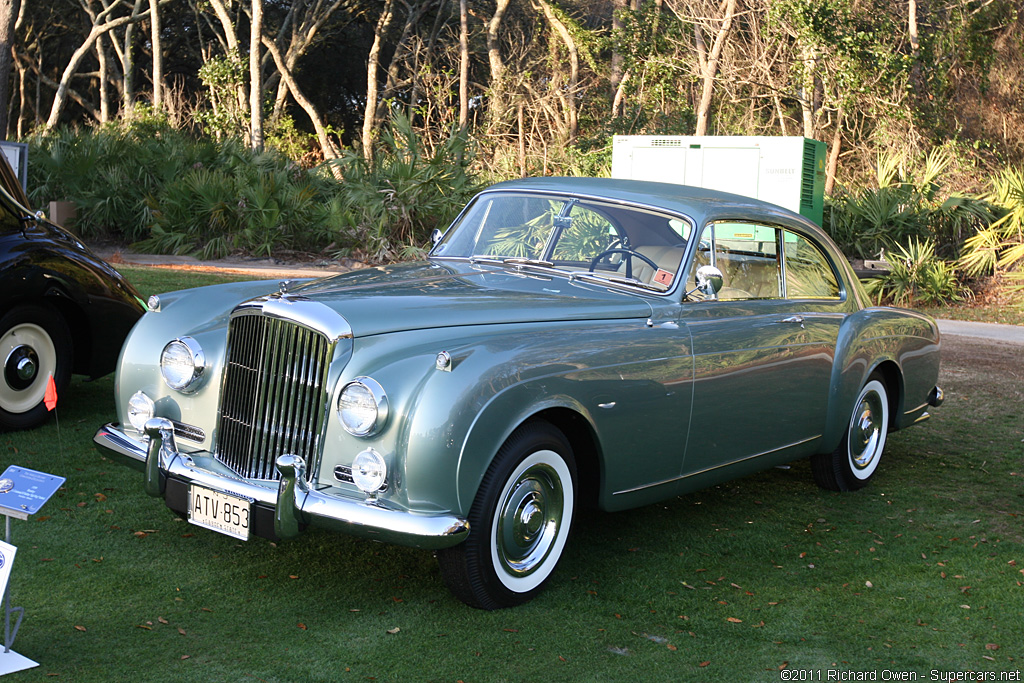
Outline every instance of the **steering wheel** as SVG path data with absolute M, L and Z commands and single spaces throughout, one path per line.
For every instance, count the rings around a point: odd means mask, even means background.
M 626 271 L 625 276 L 632 280 L 632 257 L 636 257 L 642 260 L 648 264 L 657 272 L 659 266 L 651 259 L 641 253 L 628 248 L 610 248 L 602 252 L 591 260 L 589 268 L 589 272 L 594 272 L 597 265 L 600 260 L 608 256 L 615 254 L 623 254 L 626 258 Z

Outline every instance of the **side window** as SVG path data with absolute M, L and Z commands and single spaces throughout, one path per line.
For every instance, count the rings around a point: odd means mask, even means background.
M 838 280 L 825 254 L 808 238 L 788 231 L 784 231 L 786 286 L 786 298 L 837 299 L 841 297 Z
M 720 300 L 771 299 L 782 297 L 782 285 L 780 252 L 778 248 L 781 230 L 773 227 L 750 223 L 719 222 L 704 227 L 690 274 L 690 282 L 694 281 L 697 267 L 707 264 L 713 265 L 723 272 L 724 286 L 718 297 Z

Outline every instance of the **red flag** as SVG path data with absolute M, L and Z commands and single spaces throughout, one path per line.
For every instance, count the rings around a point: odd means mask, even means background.
M 44 403 L 48 411 L 53 411 L 56 406 L 58 398 L 54 380 L 52 374 L 49 376 L 44 398 Z

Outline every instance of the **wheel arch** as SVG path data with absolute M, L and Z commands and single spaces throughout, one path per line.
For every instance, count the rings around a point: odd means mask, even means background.
M 889 357 L 874 360 L 873 365 L 865 361 L 852 364 L 833 384 L 832 397 L 824 438 L 819 453 L 830 453 L 835 450 L 845 434 L 851 408 L 861 389 L 872 375 L 877 374 L 881 376 L 886 388 L 891 419 L 889 425 L 890 433 L 899 428 L 896 417 L 902 413 L 905 391 L 903 372 L 898 363 Z
M 474 501 L 486 471 L 501 447 L 518 428 L 531 421 L 546 421 L 563 433 L 572 449 L 576 464 L 580 502 L 584 507 L 596 503 L 602 478 L 601 451 L 595 428 L 585 409 L 569 396 L 548 396 L 538 400 L 529 386 L 519 385 L 497 395 L 477 417 L 464 440 L 458 468 L 458 492 L 459 508 L 466 512 Z

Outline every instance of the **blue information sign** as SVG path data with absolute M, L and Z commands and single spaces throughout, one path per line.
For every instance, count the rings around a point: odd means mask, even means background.
M 0 514 L 16 517 L 23 520 L 38 512 L 49 499 L 65 482 L 65 478 L 14 465 L 8 467 L 0 477 Z

